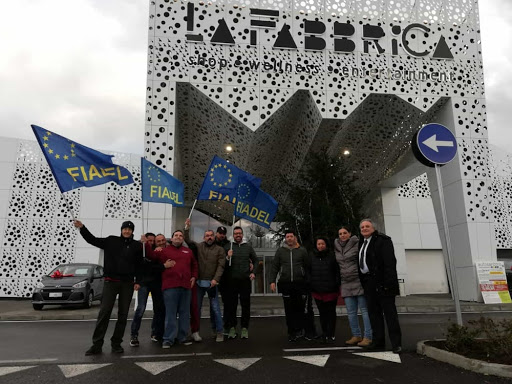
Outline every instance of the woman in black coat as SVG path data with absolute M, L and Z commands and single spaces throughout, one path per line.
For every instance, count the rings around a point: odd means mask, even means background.
M 340 280 L 340 275 L 339 268 L 333 253 L 329 246 L 329 242 L 326 238 L 320 237 L 315 240 L 315 249 L 312 254 L 306 269 L 312 295 L 315 300 L 320 316 L 320 321 L 323 334 L 322 337 L 326 342 L 334 342 L 335 338 L 336 310 L 336 306 L 339 294 Z

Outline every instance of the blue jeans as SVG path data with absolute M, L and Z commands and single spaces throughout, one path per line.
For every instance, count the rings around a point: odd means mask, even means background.
M 364 328 L 364 337 L 371 340 L 372 338 L 372 330 L 366 302 L 364 295 L 344 297 L 344 299 L 348 315 L 349 325 L 351 329 L 352 335 L 356 337 L 361 337 L 361 330 L 359 325 L 358 312 L 358 308 L 360 309 L 363 320 Z
M 190 310 L 191 290 L 181 287 L 177 287 L 163 290 L 164 301 L 166 310 L 165 327 L 163 341 L 173 344 L 175 339 L 177 338 L 179 342 L 186 340 L 190 326 Z M 177 315 L 179 315 L 179 320 L 177 320 Z
M 198 310 L 200 315 L 201 313 L 203 298 L 207 292 L 210 303 L 210 317 L 212 329 L 218 333 L 223 332 L 223 324 L 222 317 L 218 295 L 218 291 L 217 286 L 210 288 L 204 288 L 199 286 L 197 287 L 198 303 Z
M 131 326 L 131 337 L 138 337 L 139 330 L 141 325 L 141 321 L 146 309 L 149 293 L 151 292 L 153 303 L 153 318 L 151 327 L 152 329 L 151 335 L 161 339 L 163 335 L 165 312 L 161 288 L 161 282 L 157 281 L 158 282 L 152 282 L 148 284 L 141 285 L 137 293 L 137 307 L 135 311 Z

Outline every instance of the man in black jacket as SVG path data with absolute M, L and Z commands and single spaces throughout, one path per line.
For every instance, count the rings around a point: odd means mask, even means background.
M 386 322 L 393 353 L 401 353 L 401 333 L 395 301 L 395 296 L 399 295 L 399 290 L 396 267 L 396 259 L 393 244 L 390 237 L 377 231 L 370 219 L 363 219 L 360 224 L 361 237 L 359 251 L 359 272 L 367 303 L 369 315 L 373 333 L 372 343 L 367 348 L 373 350 L 385 350 L 385 338 L 384 317 Z
M 105 281 L 102 300 L 93 336 L 93 345 L 86 351 L 85 355 L 93 355 L 102 353 L 102 347 L 108 326 L 111 313 L 116 300 L 116 296 L 119 295 L 118 306 L 118 319 L 111 340 L 112 353 L 124 353 L 121 345 L 126 326 L 128 313 L 134 289 L 138 290 L 140 286 L 136 282 L 135 277 L 142 262 L 142 244 L 133 239 L 134 224 L 130 221 L 123 222 L 121 229 L 121 236 L 109 236 L 105 238 L 98 238 L 91 234 L 81 221 L 75 220 L 73 225 L 80 229 L 80 233 L 86 242 L 104 250 L 104 271 Z

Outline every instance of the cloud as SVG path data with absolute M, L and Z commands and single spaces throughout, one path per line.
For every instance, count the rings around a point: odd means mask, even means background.
M 479 1 L 480 15 L 480 20 L 486 96 L 489 141 L 493 144 L 508 150 L 512 147 L 512 132 L 509 128 L 510 121 L 509 112 L 512 101 L 512 74 L 509 69 L 512 65 L 512 3 L 508 0 Z
M 87 1 L 83 0 L 25 1 L 9 2 L 0 17 L 0 36 L 11 36 L 0 40 L 0 82 L 2 86 L 0 90 L 0 135 L 13 137 L 33 139 L 29 124 L 35 123 L 86 145 L 98 148 L 142 154 L 143 150 L 147 47 L 147 27 L 148 3 L 137 1 Z

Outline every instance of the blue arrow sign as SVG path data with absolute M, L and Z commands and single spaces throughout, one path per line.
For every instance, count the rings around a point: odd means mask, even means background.
M 451 161 L 455 157 L 457 150 L 457 145 L 456 138 L 450 130 L 441 124 L 431 123 L 423 126 L 418 132 L 416 136 L 416 144 L 422 156 L 428 161 L 435 164 L 445 164 Z

